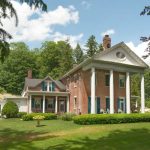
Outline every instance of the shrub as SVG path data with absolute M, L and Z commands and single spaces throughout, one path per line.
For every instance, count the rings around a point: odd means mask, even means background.
M 65 121 L 72 121 L 74 116 L 76 116 L 76 114 L 72 113 L 64 113 L 60 118 Z
M 40 125 L 40 121 L 44 119 L 45 117 L 41 115 L 37 115 L 32 118 L 35 120 L 37 120 L 37 127 L 41 126 Z
M 27 115 L 27 113 L 25 112 L 18 112 L 17 117 L 20 118 L 21 118 L 25 115 Z
M 2 115 L 6 115 L 7 118 L 13 118 L 17 117 L 17 114 L 19 110 L 17 104 L 12 101 L 8 101 L 4 106 L 2 110 Z
M 38 115 L 43 116 L 44 116 L 44 120 L 53 120 L 57 119 L 57 115 L 52 113 L 31 113 L 26 115 L 25 115 L 21 118 L 25 121 L 29 121 L 34 119 L 32 118 Z
M 74 123 L 83 125 L 96 124 L 115 124 L 126 123 L 143 122 L 150 122 L 150 113 L 145 113 L 147 114 L 91 114 L 76 116 L 73 118 Z

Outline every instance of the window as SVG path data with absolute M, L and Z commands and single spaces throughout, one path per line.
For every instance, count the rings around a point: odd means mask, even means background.
M 35 100 L 35 108 L 41 108 L 41 102 L 43 101 L 39 100 Z
M 49 109 L 53 109 L 54 107 L 54 100 L 48 100 L 48 107 Z
M 105 74 L 105 86 L 109 86 L 110 84 L 110 75 L 109 74 Z
M 43 80 L 42 85 L 42 89 L 43 91 L 47 91 L 47 82 L 44 82 Z
M 74 97 L 74 109 L 76 109 L 77 105 L 77 99 L 78 98 Z
M 52 91 L 50 92 L 55 91 L 55 83 L 54 82 L 50 82 L 49 89 L 49 91 Z
M 116 54 L 117 58 L 121 59 L 125 59 L 126 58 L 124 53 L 120 52 L 117 52 Z
M 126 112 L 125 111 L 125 98 L 118 98 L 118 113 Z
M 119 86 L 120 88 L 124 88 L 125 86 L 125 75 L 119 75 Z

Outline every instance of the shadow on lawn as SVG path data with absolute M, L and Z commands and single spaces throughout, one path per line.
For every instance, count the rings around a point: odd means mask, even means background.
M 47 134 L 47 132 L 39 132 L 27 131 L 29 132 L 23 131 L 13 130 L 9 128 L 4 128 L 6 129 L 0 130 L 0 150 L 7 150 L 11 149 L 16 150 L 35 150 L 33 149 L 39 150 L 39 148 L 34 145 L 33 145 L 32 141 L 38 141 L 42 140 L 49 139 L 57 137 L 57 136 Z
M 150 150 L 150 130 L 146 129 L 142 128 L 144 129 L 134 129 L 127 131 L 122 131 L 118 130 L 114 131 L 107 135 L 108 136 L 93 139 L 89 138 L 90 136 L 83 138 L 78 139 L 80 140 L 66 140 L 64 144 L 57 145 L 53 146 L 51 146 L 46 150 L 133 150 Z

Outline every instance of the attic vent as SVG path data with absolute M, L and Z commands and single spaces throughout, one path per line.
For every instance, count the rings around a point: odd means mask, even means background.
M 116 55 L 119 59 L 125 59 L 126 58 L 125 54 L 121 52 L 117 52 Z

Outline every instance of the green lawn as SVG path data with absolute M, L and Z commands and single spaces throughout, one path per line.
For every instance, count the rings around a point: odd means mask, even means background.
M 74 124 L 73 122 L 67 122 L 59 120 L 47 121 L 43 121 L 40 123 L 44 126 L 36 127 L 36 121 L 22 121 L 18 119 L 5 119 L 0 121 L 0 150 L 40 150 L 44 149 L 53 150 L 131 150 L 150 150 L 150 123 L 137 123 L 131 124 L 97 125 L 83 126 Z

